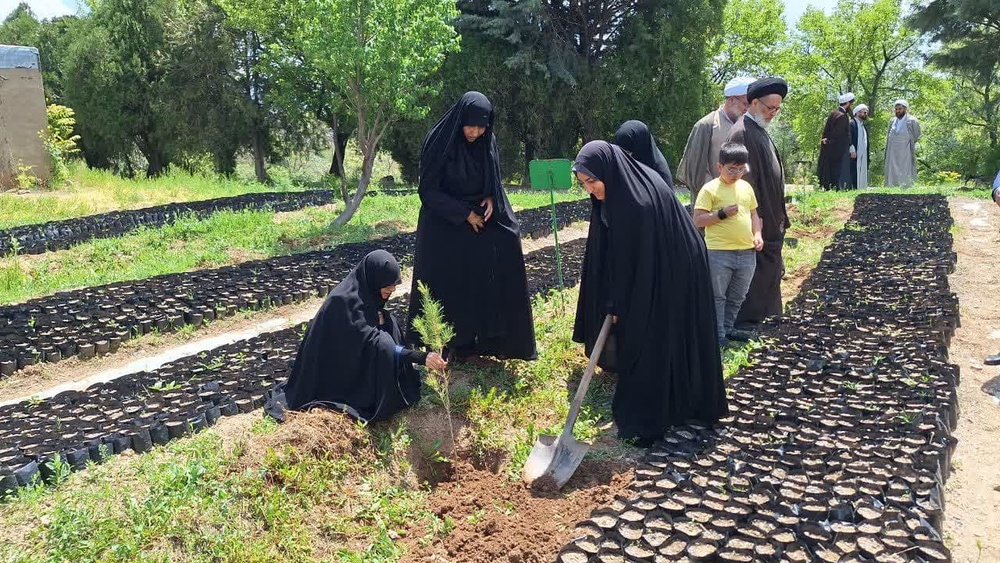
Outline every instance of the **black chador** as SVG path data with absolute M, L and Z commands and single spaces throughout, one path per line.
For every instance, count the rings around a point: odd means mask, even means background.
M 468 92 L 440 118 L 424 139 L 420 165 L 419 193 L 422 205 L 419 216 L 409 316 L 412 320 L 423 312 L 416 282 L 423 281 L 428 285 L 434 298 L 442 303 L 446 320 L 454 326 L 456 335 L 450 346 L 459 356 L 475 354 L 511 358 L 534 359 L 536 355 L 533 324 L 518 222 L 500 183 L 498 148 L 493 129 L 494 113 L 488 98 L 477 92 Z M 419 336 L 412 329 L 408 335 L 412 342 L 419 342 Z M 471 140 L 464 131 L 465 127 L 480 135 Z
M 682 204 L 658 173 L 638 163 L 618 146 L 596 140 L 585 145 L 575 160 L 574 171 L 604 183 L 603 200 L 591 191 L 593 206 L 573 337 L 590 353 L 606 313 L 619 317 L 613 331 L 615 345 L 612 369 L 619 375 L 613 403 L 613 415 L 622 439 L 634 439 L 645 445 L 660 437 L 668 427 L 690 420 L 711 424 L 727 414 L 727 409 L 706 246 Z
M 395 258 L 384 250 L 370 252 L 339 285 L 331 291 L 310 325 L 301 343 L 290 375 L 286 383 L 279 384 L 267 397 L 266 411 L 279 420 L 284 420 L 284 409 L 303 410 L 318 406 L 341 410 L 362 421 L 386 420 L 419 399 L 421 380 L 413 364 L 424 364 L 426 353 L 405 349 L 396 319 L 384 307 L 386 301 L 381 294 L 381 289 L 400 284 L 400 268 Z
M 658 147 L 647 125 L 641 121 L 635 120 L 630 120 L 623 123 L 618 129 L 614 138 L 614 143 L 627 151 L 634 159 L 658 172 L 669 187 L 674 188 L 673 177 L 668 162 Z

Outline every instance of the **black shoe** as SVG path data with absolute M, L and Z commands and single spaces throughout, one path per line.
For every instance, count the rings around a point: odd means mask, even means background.
M 726 335 L 728 340 L 743 342 L 753 340 L 757 338 L 756 332 L 751 330 L 734 329 Z
M 1000 365 L 1000 354 L 996 354 L 988 356 L 984 359 L 984 364 L 992 366 L 995 365 Z

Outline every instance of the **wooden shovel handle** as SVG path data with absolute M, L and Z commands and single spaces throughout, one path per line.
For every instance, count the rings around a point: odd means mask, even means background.
M 601 355 L 614 320 L 611 314 L 606 316 L 591 354 L 586 368 L 570 408 L 569 414 L 562 435 L 572 437 L 572 430 L 579 413 L 582 403 L 587 393 L 597 362 Z

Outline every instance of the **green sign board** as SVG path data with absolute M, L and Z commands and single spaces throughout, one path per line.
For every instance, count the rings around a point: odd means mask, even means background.
M 559 288 L 564 290 L 564 284 L 561 259 L 561 253 L 558 238 L 558 224 L 554 196 L 554 190 L 569 190 L 573 185 L 572 161 L 567 159 L 549 159 L 547 160 L 532 160 L 529 164 L 529 178 L 532 189 L 550 191 L 550 197 L 557 272 Z
M 529 176 L 532 189 L 541 190 L 561 190 L 570 189 L 573 185 L 572 161 L 565 159 L 549 159 L 547 160 L 532 160 L 529 164 Z

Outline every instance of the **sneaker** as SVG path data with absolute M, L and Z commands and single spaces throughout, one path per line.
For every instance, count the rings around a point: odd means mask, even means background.
M 1000 354 L 996 354 L 988 356 L 984 359 L 984 364 L 992 366 L 995 365 L 1000 365 Z

